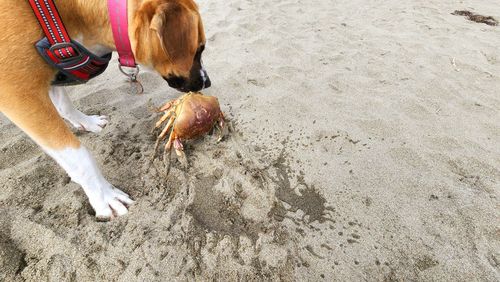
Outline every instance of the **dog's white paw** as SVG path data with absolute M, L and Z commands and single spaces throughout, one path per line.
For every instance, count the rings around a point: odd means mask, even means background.
M 118 189 L 111 186 L 111 185 L 105 188 L 101 188 L 100 193 L 93 195 L 88 195 L 91 206 L 93 207 L 96 213 L 96 219 L 99 221 L 108 221 L 116 217 L 124 215 L 128 213 L 128 206 L 135 202 L 125 193 Z
M 83 146 L 77 148 L 68 148 L 56 150 L 48 148 L 44 148 L 46 152 L 60 164 L 65 170 L 73 181 L 81 185 L 93 209 L 95 210 L 97 219 L 103 221 L 109 220 L 115 217 L 124 215 L 128 213 L 128 206 L 135 202 L 125 193 L 116 188 L 105 179 L 90 152 Z
M 100 132 L 106 126 L 109 121 L 107 116 L 103 116 L 94 115 L 90 116 L 85 116 L 84 120 L 80 122 L 81 127 L 82 125 L 84 131 L 85 130 L 91 132 L 96 133 Z
M 82 114 L 76 117 L 72 117 L 69 120 L 73 126 L 81 130 L 87 131 L 90 132 L 97 133 L 101 132 L 103 128 L 107 125 L 108 121 L 108 117 L 103 115 L 102 116 L 96 115 L 89 116 Z
M 76 109 L 73 104 L 67 96 L 64 87 L 52 87 L 49 93 L 51 100 L 59 113 L 62 117 L 71 123 L 74 127 L 78 129 L 96 133 L 100 132 L 105 126 L 108 122 L 108 118 L 106 116 L 94 115 L 88 116 Z

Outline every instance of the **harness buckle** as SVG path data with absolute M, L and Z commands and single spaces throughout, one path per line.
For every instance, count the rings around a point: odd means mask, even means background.
M 82 59 L 83 57 L 79 49 L 74 43 L 70 42 L 63 42 L 59 43 L 55 43 L 54 45 L 50 46 L 49 51 L 55 56 L 62 62 L 66 62 L 68 61 Z M 67 52 L 70 56 L 63 56 L 61 52 L 62 52 L 61 49 L 65 49 L 66 48 L 71 48 L 72 48 L 73 52 L 71 52 L 67 49 L 66 50 Z M 59 51 L 59 54 L 55 53 Z

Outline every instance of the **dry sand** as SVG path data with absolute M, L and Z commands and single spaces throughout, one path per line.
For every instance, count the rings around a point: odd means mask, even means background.
M 149 108 L 180 95 L 152 72 L 140 75 L 147 94 L 140 96 L 128 94 L 128 85 L 113 64 L 105 74 L 84 86 L 71 88 L 71 97 L 83 112 L 110 115 L 111 122 L 100 135 L 79 133 L 81 140 L 94 153 L 109 180 L 137 199 L 128 216 L 106 223 L 97 223 L 81 189 L 22 133 L 2 116 L 0 123 L 0 280 L 10 281 L 215 281 L 385 281 L 499 281 L 500 256 L 499 201 L 500 171 L 500 28 L 468 21 L 465 17 L 450 15 L 455 10 L 466 10 L 500 19 L 498 0 L 470 1 L 361 1 L 249 0 L 231 1 L 199 0 L 208 38 L 205 62 L 214 85 L 204 93 L 218 96 L 223 108 L 234 123 L 235 131 L 219 144 L 209 137 L 189 144 L 187 150 L 191 167 L 185 171 L 176 162 L 167 178 L 161 161 L 149 162 L 155 138 L 148 133 L 157 117 Z

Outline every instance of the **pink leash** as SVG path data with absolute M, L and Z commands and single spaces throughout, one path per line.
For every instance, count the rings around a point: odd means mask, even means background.
M 131 47 L 131 45 L 128 34 L 128 21 L 127 4 L 127 0 L 108 0 L 108 10 L 114 39 L 117 51 L 119 55 L 119 62 L 121 66 L 124 66 L 134 68 L 137 66 L 135 60 Z
M 130 82 L 134 83 L 138 94 L 142 94 L 144 90 L 143 86 L 137 79 L 139 72 L 139 66 L 136 64 L 130 41 L 128 34 L 128 23 L 127 0 L 108 0 L 108 11 L 114 39 L 116 48 L 119 55 L 119 70 L 130 79 Z M 131 71 L 125 71 L 123 67 L 131 68 Z

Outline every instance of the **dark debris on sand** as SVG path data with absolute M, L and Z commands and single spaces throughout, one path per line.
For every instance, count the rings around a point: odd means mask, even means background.
M 465 10 L 457 10 L 452 13 L 452 15 L 465 16 L 471 21 L 473 21 L 479 23 L 484 23 L 491 26 L 496 26 L 498 25 L 498 21 L 494 18 L 490 16 L 484 16 L 477 14 L 475 14 L 469 11 Z

